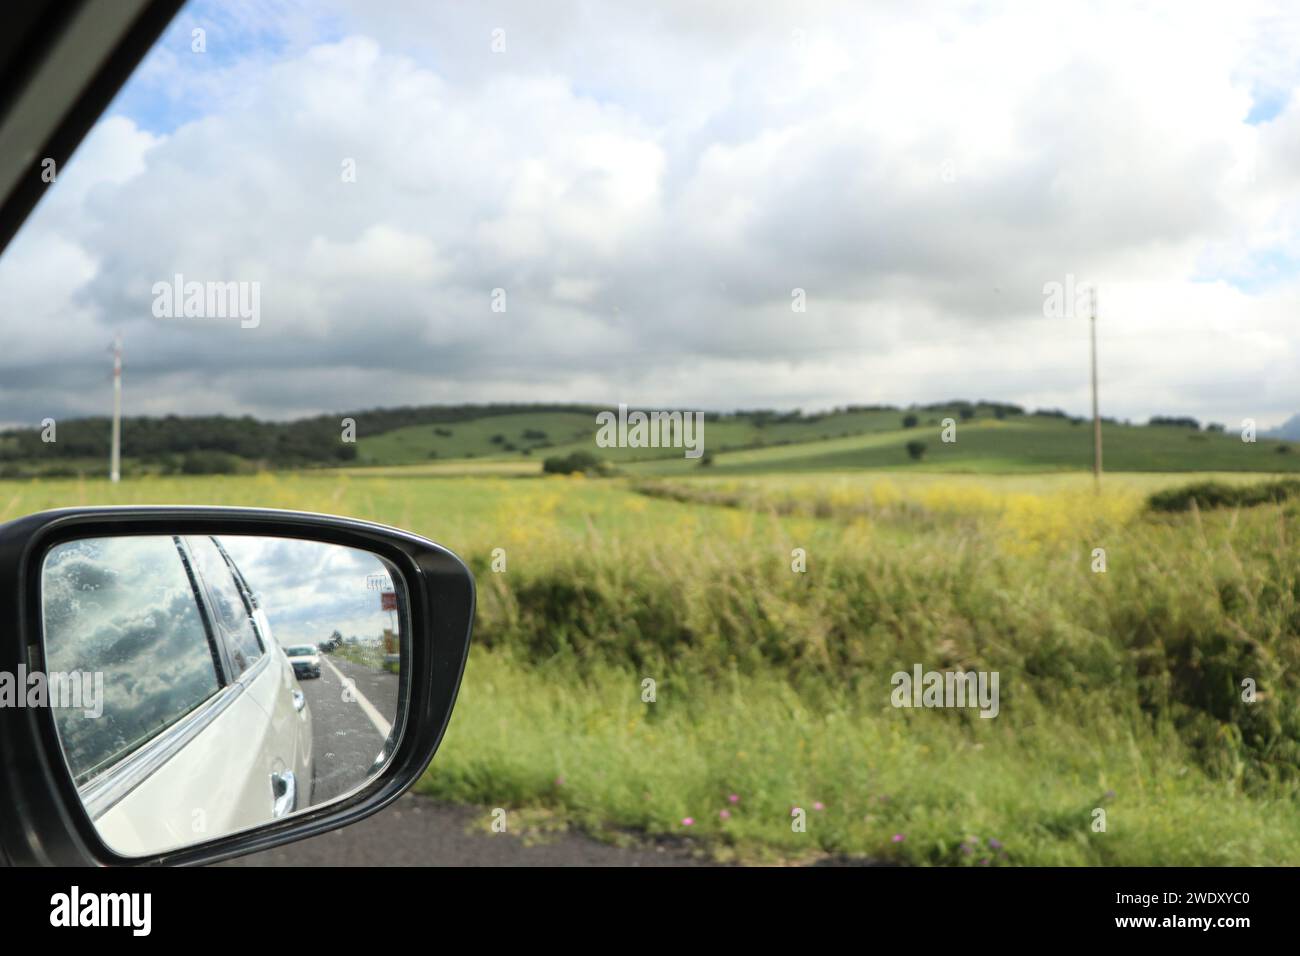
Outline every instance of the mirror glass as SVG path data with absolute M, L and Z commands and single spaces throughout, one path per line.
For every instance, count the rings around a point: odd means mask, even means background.
M 125 857 L 149 855 L 249 829 L 349 795 L 379 772 L 393 749 L 400 714 L 407 603 L 402 576 L 375 554 L 329 543 L 276 537 L 178 534 L 87 538 L 53 546 L 44 557 L 41 580 L 46 693 L 69 771 L 101 839 Z

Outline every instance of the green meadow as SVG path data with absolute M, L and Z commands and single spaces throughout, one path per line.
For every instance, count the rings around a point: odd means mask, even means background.
M 881 427 L 781 446 L 742 435 L 708 467 L 667 458 L 627 463 L 616 478 L 540 477 L 539 455 L 424 459 L 421 464 L 228 476 L 0 482 L 0 519 L 62 505 L 188 502 L 289 508 L 351 515 L 407 528 L 451 547 L 473 567 L 479 587 L 475 642 L 448 737 L 420 789 L 444 798 L 510 811 L 516 832 L 578 828 L 614 842 L 671 836 L 722 860 L 811 862 L 829 856 L 932 865 L 1300 864 L 1300 717 L 1300 577 L 1294 500 L 1172 514 L 1147 509 L 1150 493 L 1209 478 L 1232 485 L 1288 471 L 1289 455 L 1214 434 L 1197 441 L 1175 428 L 1125 450 L 1123 428 L 1107 439 L 1112 460 L 1172 464 L 1107 476 L 1098 495 L 1089 474 L 1068 470 L 1090 438 L 1088 427 L 1030 418 L 965 427 L 945 473 L 935 429 Z M 891 674 L 924 669 L 999 672 L 1000 713 L 985 720 L 973 709 L 902 709 L 891 705 Z M 567 423 L 486 423 L 473 442 L 532 429 L 562 447 Z M 1232 473 L 1189 476 L 1184 448 Z M 919 463 L 894 454 L 919 431 L 931 447 Z M 384 448 L 364 438 L 362 460 Z
M 708 418 L 704 430 L 711 468 L 718 474 L 751 475 L 857 470 L 997 474 L 1087 470 L 1091 468 L 1092 424 L 1053 415 L 1035 414 L 996 417 L 987 406 L 968 406 L 969 420 L 961 418 L 962 409 L 956 405 L 924 409 L 842 411 L 819 416 L 767 417 L 752 414 Z M 597 447 L 594 415 L 575 412 L 531 412 L 483 417 L 455 423 L 409 426 L 358 438 L 357 466 L 431 466 L 445 473 L 492 463 L 504 472 L 527 473 L 547 457 L 585 450 L 632 475 L 694 475 L 702 465 L 676 448 Z M 1300 471 L 1300 446 L 1271 439 L 1243 442 L 1239 431 L 1215 432 L 1175 426 L 1130 425 L 1110 422 L 1103 425 L 1106 468 L 1120 472 L 1193 472 L 1216 471 L 1278 473 Z M 954 441 L 943 441 L 943 420 L 955 422 Z M 919 459 L 908 454 L 909 441 L 925 445 Z M 915 424 L 904 428 L 903 419 L 914 415 Z

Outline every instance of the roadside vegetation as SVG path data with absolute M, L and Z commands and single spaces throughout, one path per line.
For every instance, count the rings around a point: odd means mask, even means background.
M 1298 500 L 1258 494 L 1247 476 L 1203 476 L 1241 496 L 1239 503 L 1187 511 L 1152 511 L 1150 496 L 1187 485 L 1186 475 L 1108 475 L 1100 497 L 1083 474 L 989 476 L 886 472 L 636 478 L 439 478 L 394 470 L 382 474 L 307 472 L 195 478 L 0 483 L 0 518 L 70 504 L 195 502 L 283 507 L 348 514 L 409 528 L 450 546 L 470 562 L 480 586 L 476 640 L 450 732 L 421 788 L 440 797 L 508 810 L 619 840 L 633 834 L 683 838 L 722 858 L 810 860 L 829 854 L 919 864 L 1300 864 L 1300 710 L 1300 553 L 1294 539 Z M 890 676 L 919 664 L 928 670 L 998 671 L 1001 712 L 984 720 L 973 710 L 894 708 Z M 494 548 L 505 549 L 505 571 L 492 571 Z M 791 828 L 795 809 L 806 813 L 806 832 Z
M 1300 481 L 1289 479 L 1277 481 L 1234 485 L 1221 482 L 1209 481 L 1168 489 L 1151 495 L 1149 505 L 1153 511 L 1176 512 L 1200 509 L 1253 507 L 1262 504 L 1283 502 L 1300 496 Z

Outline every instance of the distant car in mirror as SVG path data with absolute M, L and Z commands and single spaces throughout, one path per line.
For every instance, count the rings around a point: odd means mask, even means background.
M 321 662 L 318 649 L 315 645 L 293 645 L 283 649 L 289 662 L 292 666 L 295 676 L 300 679 L 314 678 L 319 679 L 321 675 Z

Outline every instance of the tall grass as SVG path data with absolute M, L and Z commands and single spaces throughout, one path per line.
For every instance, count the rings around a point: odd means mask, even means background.
M 981 521 L 932 526 L 926 533 L 874 542 L 869 530 L 806 541 L 807 572 L 792 571 L 792 556 L 805 540 L 779 521 L 752 523 L 735 538 L 714 537 L 665 528 L 651 539 L 608 538 L 593 530 L 577 547 L 557 549 L 545 562 L 523 562 L 508 574 L 492 574 L 485 554 L 470 555 L 480 581 L 480 641 L 529 661 L 624 664 L 653 673 L 776 675 L 798 687 L 815 681 L 887 703 L 889 674 L 922 663 L 927 669 L 999 671 L 1005 721 L 1015 725 L 1020 707 L 1074 708 L 1081 700 L 1108 713 L 1169 721 L 1206 772 L 1252 786 L 1300 777 L 1300 720 L 1290 703 L 1300 686 L 1300 561 L 1288 534 L 1294 513 L 1276 506 L 1247 514 L 1164 522 L 1135 516 L 1117 524 L 1060 517 L 1048 504 L 1040 510 L 1015 508 Z M 947 715 L 957 727 L 968 723 L 966 713 Z
M 772 673 L 708 678 L 661 674 L 654 705 L 641 702 L 643 671 L 629 666 L 596 665 L 577 671 L 566 663 L 529 664 L 504 652 L 479 649 L 473 655 L 448 736 L 420 789 L 440 797 L 510 810 L 510 829 L 561 824 L 618 839 L 627 831 L 687 838 L 703 852 L 725 859 L 811 861 L 824 856 L 859 856 L 873 861 L 949 865 L 1293 865 L 1300 857 L 1294 791 L 1280 787 L 1248 797 L 1234 781 L 1207 776 L 1169 722 L 1099 708 L 1083 694 L 1059 702 L 1067 711 L 1022 703 L 1013 720 L 974 721 L 960 727 L 938 711 L 895 711 L 878 704 L 878 694 L 824 686 L 797 688 Z M 792 809 L 806 811 L 806 829 L 796 833 Z M 1098 808 L 1105 811 L 1106 832 L 1094 832 Z
M 480 585 L 476 641 L 451 731 L 422 787 L 447 797 L 517 810 L 616 836 L 625 831 L 686 836 L 720 855 L 804 859 L 830 852 L 917 863 L 1238 863 L 1300 863 L 1300 729 L 1294 704 L 1300 677 L 1300 561 L 1293 539 L 1296 502 L 1188 514 L 1154 515 L 1143 507 L 1154 478 L 1096 497 L 1082 480 L 829 477 L 747 482 L 680 481 L 645 494 L 620 481 L 338 477 L 317 474 L 143 481 L 115 488 L 82 482 L 0 485 L 0 517 L 70 503 L 187 501 L 300 508 L 356 515 L 409 528 L 450 545 L 469 561 Z M 969 710 L 901 710 L 890 706 L 891 673 L 924 669 L 998 671 L 1001 713 L 985 720 Z M 806 831 L 791 829 L 793 808 L 807 811 Z M 493 571 L 496 548 L 507 569 Z

